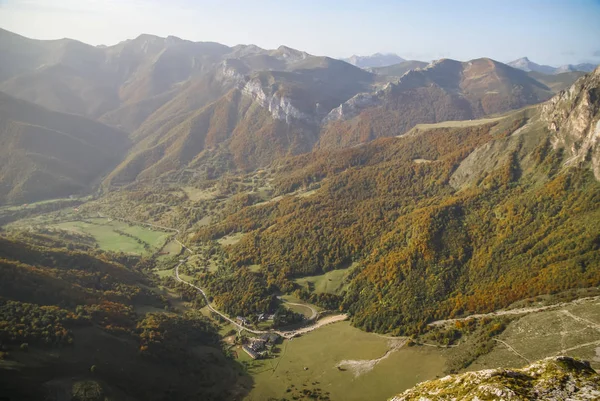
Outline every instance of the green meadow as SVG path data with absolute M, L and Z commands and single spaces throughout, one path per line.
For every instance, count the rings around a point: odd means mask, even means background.
M 316 293 L 325 293 L 338 294 L 345 286 L 344 278 L 345 279 L 347 275 L 354 266 L 354 265 L 348 268 L 335 270 L 319 275 L 303 277 L 293 280 L 298 284 Z
M 149 255 L 159 250 L 172 235 L 172 233 L 160 231 L 155 231 L 143 226 L 131 225 L 115 220 L 110 221 L 108 218 L 93 218 L 84 220 L 62 222 L 49 226 L 73 232 L 91 235 L 95 240 L 100 248 L 105 250 L 112 251 L 143 255 Z M 130 235 L 124 235 L 118 232 L 119 231 Z M 148 249 L 143 245 L 148 243 Z

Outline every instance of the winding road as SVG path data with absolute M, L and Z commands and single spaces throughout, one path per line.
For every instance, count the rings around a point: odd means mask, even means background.
M 302 334 L 307 333 L 325 325 L 348 319 L 348 315 L 344 314 L 328 316 L 322 319 L 318 320 L 312 325 L 303 327 L 295 330 L 285 331 L 270 329 L 272 330 L 254 330 L 240 324 L 223 313 L 214 308 L 211 304 L 204 290 L 201 288 L 193 284 L 182 279 L 179 275 L 179 267 L 187 261 L 187 258 L 180 261 L 175 268 L 175 276 L 176 280 L 189 286 L 199 291 L 203 297 L 209 310 L 217 314 L 224 319 L 232 324 L 240 330 L 245 330 L 254 334 L 260 334 L 275 333 L 287 339 L 293 338 Z M 310 320 L 314 320 L 318 315 L 317 310 L 310 306 L 305 304 L 291 303 L 284 301 L 289 304 L 294 305 L 306 306 L 311 309 L 312 313 Z M 185 250 L 193 254 L 192 251 L 176 239 L 175 239 Z
M 180 260 L 174 270 L 176 280 L 193 288 L 200 292 L 206 303 L 208 309 L 232 324 L 240 330 L 244 330 L 250 333 L 259 334 L 275 333 L 287 339 L 293 338 L 297 336 L 314 330 L 325 325 L 348 319 L 348 314 L 331 315 L 316 321 L 312 325 L 303 327 L 295 330 L 284 331 L 271 329 L 272 330 L 253 330 L 237 322 L 215 308 L 211 304 L 208 297 L 203 289 L 189 282 L 182 279 L 179 274 L 179 268 L 188 260 L 189 256 Z M 149 226 L 160 229 L 174 232 L 173 240 L 178 243 L 181 247 L 191 255 L 195 253 L 176 238 L 180 234 L 180 230 L 172 228 L 149 223 L 136 221 L 120 218 L 113 218 L 129 223 Z M 294 303 L 288 302 L 282 299 L 282 301 L 291 305 L 295 305 L 307 307 L 312 310 L 312 316 L 307 320 L 315 320 L 318 316 L 318 311 L 312 306 L 305 304 Z M 102 218 L 108 218 L 99 212 L 98 216 Z

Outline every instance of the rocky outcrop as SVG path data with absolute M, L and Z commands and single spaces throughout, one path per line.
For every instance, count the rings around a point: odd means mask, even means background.
M 220 64 L 216 71 L 216 77 L 219 81 L 224 82 L 230 81 L 237 85 L 243 85 L 247 79 L 245 75 L 250 71 L 240 60 L 234 59 L 227 59 L 220 63 Z
M 541 118 L 552 132 L 551 142 L 554 149 L 564 148 L 566 155 L 565 166 L 582 166 L 589 165 L 597 179 L 600 180 L 600 66 L 595 71 L 586 76 L 581 78 L 569 89 L 561 92 L 546 103 L 542 108 Z
M 355 117 L 363 110 L 369 107 L 373 107 L 379 105 L 382 101 L 381 97 L 377 95 L 377 93 L 372 94 L 370 93 L 360 93 L 343 103 L 329 112 L 322 122 L 326 124 L 330 122 L 349 119 Z
M 256 78 L 247 82 L 242 89 L 243 94 L 250 97 L 261 106 L 267 109 L 271 114 L 274 119 L 285 121 L 289 124 L 293 118 L 294 119 L 311 124 L 315 124 L 316 122 L 314 117 L 307 113 L 304 113 L 294 106 L 291 99 L 285 96 L 282 96 L 277 93 L 271 94 L 267 94 L 264 89 L 260 79 Z
M 588 363 L 567 357 L 560 356 L 548 358 L 530 365 L 522 369 L 492 369 L 447 376 L 437 380 L 424 382 L 391 399 L 395 401 L 472 401 L 480 400 L 533 401 L 537 400 L 552 401 L 570 400 L 575 401 L 588 401 L 600 399 L 600 375 L 590 367 Z

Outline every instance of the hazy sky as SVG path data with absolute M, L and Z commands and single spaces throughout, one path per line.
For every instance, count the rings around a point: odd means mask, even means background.
M 282 44 L 318 55 L 345 57 L 354 54 L 364 55 L 376 52 L 395 52 L 405 58 L 428 60 L 447 57 L 463 60 L 485 56 L 506 62 L 524 55 L 539 63 L 558 65 L 585 61 L 600 63 L 600 0 L 431 0 L 411 1 L 305 0 L 301 1 L 273 0 L 46 0 L 0 0 L 0 27 L 34 38 L 49 39 L 68 37 L 92 44 L 111 44 L 146 33 L 164 36 L 172 35 L 195 41 L 215 41 L 229 45 L 253 43 L 266 48 L 275 48 Z

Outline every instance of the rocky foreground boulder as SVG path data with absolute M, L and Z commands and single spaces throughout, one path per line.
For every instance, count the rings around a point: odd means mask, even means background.
M 561 400 L 580 401 L 600 400 L 600 375 L 587 363 L 568 357 L 560 356 L 545 359 L 534 363 L 522 369 L 492 369 L 447 376 L 437 380 L 423 382 L 395 397 L 390 401 L 472 401 L 495 400 L 515 401 L 526 400 L 563 401 Z

